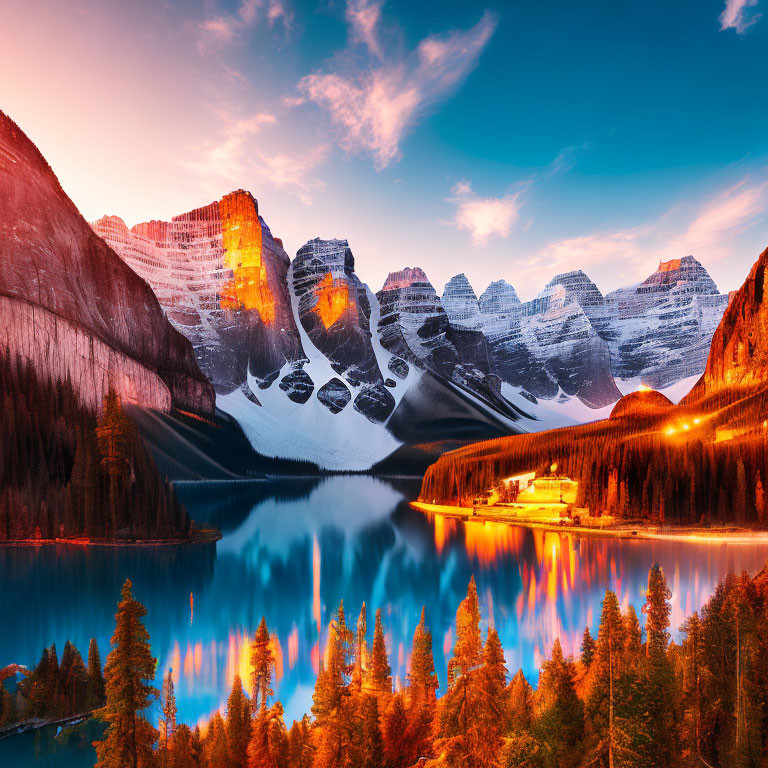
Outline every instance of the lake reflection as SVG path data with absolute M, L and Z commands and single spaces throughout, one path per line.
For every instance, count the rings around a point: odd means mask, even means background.
M 490 616 L 499 631 L 510 672 L 520 667 L 535 683 L 537 666 L 558 635 L 566 652 L 577 652 L 585 624 L 595 628 L 605 587 L 614 587 L 623 605 L 632 602 L 639 611 L 649 566 L 656 560 L 663 566 L 673 593 L 672 627 L 676 630 L 685 615 L 704 603 L 718 579 L 730 571 L 759 571 L 768 553 L 764 545 L 704 544 L 583 538 L 565 532 L 548 533 L 490 523 L 464 523 L 439 518 L 432 521 L 407 505 L 418 492 L 418 483 L 351 475 L 315 480 L 295 480 L 256 484 L 181 485 L 180 494 L 196 520 L 215 522 L 225 535 L 218 544 L 146 549 L 80 549 L 76 548 L 0 549 L 0 615 L 5 621 L 0 637 L 0 666 L 12 662 L 34 664 L 43 646 L 55 641 L 60 649 L 69 638 L 85 653 L 90 635 L 95 634 L 106 657 L 120 585 L 127 576 L 134 581 L 134 595 L 146 604 L 154 654 L 161 660 L 157 679 L 169 665 L 174 670 L 180 717 L 190 723 L 203 722 L 225 701 L 234 672 L 249 680 L 248 642 L 263 614 L 276 638 L 274 648 L 278 663 L 276 690 L 284 704 L 287 722 L 309 710 L 315 674 L 331 616 L 343 596 L 349 622 L 354 623 L 363 600 L 367 603 L 371 627 L 375 608 L 382 607 L 393 676 L 404 679 L 411 640 L 423 604 L 433 633 L 435 658 L 442 686 L 453 640 L 452 621 L 469 579 L 474 573 L 486 623 Z

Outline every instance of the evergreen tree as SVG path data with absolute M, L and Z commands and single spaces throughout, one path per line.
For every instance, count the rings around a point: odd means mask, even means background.
M 88 656 L 88 707 L 92 709 L 103 706 L 105 700 L 104 681 L 100 654 L 97 643 L 96 638 L 91 638 L 89 645 Z
M 166 677 L 164 678 L 161 696 L 161 713 L 159 721 L 160 731 L 159 743 L 161 747 L 167 747 L 176 727 L 176 721 L 177 709 L 174 684 L 171 667 L 169 668 Z
M 409 693 L 412 699 L 434 702 L 438 682 L 435 670 L 432 643 L 432 636 L 425 624 L 425 610 L 422 606 L 420 620 L 413 635 L 410 669 L 408 677 L 409 683 Z
M 208 726 L 203 742 L 203 750 L 204 760 L 210 767 L 223 768 L 228 765 L 229 753 L 225 725 L 220 713 L 217 711 L 212 718 Z
M 381 616 L 381 610 L 377 608 L 375 620 L 375 626 L 371 665 L 369 672 L 369 683 L 368 687 L 373 691 L 381 693 L 392 693 L 391 670 L 388 660 L 384 635 Z
M 225 724 L 226 728 L 229 757 L 229 765 L 233 768 L 242 768 L 246 763 L 249 739 L 251 735 L 251 728 L 250 705 L 243 690 L 240 677 L 236 674 L 233 679 L 231 690 L 227 703 Z
M 509 684 L 507 690 L 508 712 L 507 718 L 509 731 L 513 733 L 524 733 L 529 731 L 534 721 L 534 702 L 533 691 L 520 668 Z
M 252 706 L 263 716 L 267 709 L 268 700 L 274 693 L 271 686 L 272 678 L 275 667 L 275 662 L 271 647 L 270 637 L 264 616 L 262 618 L 251 646 L 250 662 L 251 666 L 253 695 Z
M 365 601 L 363 602 L 357 624 L 357 633 L 355 647 L 355 660 L 352 681 L 352 685 L 355 690 L 360 691 L 366 674 L 368 665 L 367 650 L 367 614 Z
M 479 667 L 482 662 L 482 654 L 483 650 L 480 629 L 480 616 L 479 603 L 475 581 L 473 576 L 469 583 L 466 596 L 458 608 L 456 616 L 456 627 L 457 637 L 452 658 L 449 664 L 449 684 L 454 681 L 456 674 L 464 674 Z
M 564 658 L 559 639 L 555 639 L 550 660 L 542 665 L 539 682 L 539 696 L 541 713 L 536 723 L 534 735 L 536 739 L 542 746 L 541 754 L 542 764 L 548 768 L 565 768 L 578 764 L 579 754 L 578 746 L 583 730 L 583 704 L 576 694 L 575 683 L 575 667 L 572 661 Z
M 581 647 L 581 657 L 580 659 L 583 666 L 588 670 L 592 663 L 594 657 L 596 646 L 588 627 L 586 627 L 584 631 Z
M 381 731 L 377 698 L 371 695 L 363 695 L 362 700 L 361 723 L 361 731 L 356 764 L 361 768 L 384 768 L 384 744 Z
M 98 761 L 95 768 L 144 768 L 153 764 L 152 746 L 157 737 L 156 731 L 142 714 L 157 697 L 157 691 L 150 685 L 154 677 L 156 661 L 151 654 L 148 633 L 142 621 L 147 612 L 144 606 L 133 598 L 131 580 L 126 580 L 122 588 L 121 598 L 116 615 L 116 625 L 112 640 L 112 650 L 108 657 L 105 670 L 106 703 L 103 712 L 103 717 L 108 725 L 102 740 L 95 742 Z

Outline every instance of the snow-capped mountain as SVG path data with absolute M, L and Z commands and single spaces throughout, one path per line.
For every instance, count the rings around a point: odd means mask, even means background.
M 211 204 L 165 222 L 154 221 L 128 229 L 118 217 L 103 217 L 92 226 L 153 289 L 172 324 L 191 340 L 201 366 L 216 388 L 218 407 L 235 417 L 256 450 L 269 456 L 310 460 L 325 469 L 363 470 L 416 445 L 431 450 L 506 433 L 566 425 L 598 417 L 621 396 L 613 375 L 642 376 L 649 370 L 670 370 L 664 385 L 695 373 L 696 363 L 682 369 L 674 363 L 675 335 L 681 328 L 663 320 L 676 307 L 689 341 L 694 334 L 703 346 L 723 297 L 684 259 L 684 268 L 626 290 L 627 299 L 606 299 L 581 270 L 556 276 L 533 301 L 521 303 L 513 286 L 502 280 L 491 283 L 479 299 L 464 273 L 451 278 L 440 297 L 422 269 L 411 266 L 391 273 L 376 295 L 356 276 L 354 256 L 347 240 L 311 240 L 301 247 L 292 262 L 259 213 L 257 201 L 240 189 Z M 629 367 L 631 344 L 640 337 L 644 365 Z M 704 305 L 712 309 L 695 328 L 689 318 Z M 649 320 L 643 320 L 642 301 L 632 296 L 651 296 Z

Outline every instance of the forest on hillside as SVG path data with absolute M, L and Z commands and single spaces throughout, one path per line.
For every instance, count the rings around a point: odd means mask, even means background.
M 98 416 L 82 406 L 70 383 L 41 380 L 30 366 L 7 355 L 0 357 L 0 492 L 0 541 L 84 537 L 95 539 L 175 538 L 189 536 L 190 524 L 186 511 L 178 502 L 169 483 L 160 476 L 135 424 L 126 413 L 117 395 L 110 391 Z
M 588 508 L 593 515 L 608 514 L 621 518 L 678 523 L 734 523 L 764 527 L 768 524 L 764 484 L 768 475 L 768 442 L 766 436 L 768 409 L 768 389 L 735 393 L 725 392 L 652 415 L 639 412 L 580 426 L 538 433 L 499 438 L 475 444 L 443 455 L 425 474 L 421 494 L 422 501 L 471 506 L 473 498 L 498 485 L 503 478 L 527 471 L 542 473 L 555 462 L 559 471 L 580 483 L 576 506 Z
M 275 664 L 270 633 L 263 618 L 252 638 L 250 653 L 251 680 L 234 677 L 226 706 L 203 727 L 185 725 L 178 716 L 172 671 L 167 669 L 160 692 L 153 685 L 157 665 L 143 621 L 147 611 L 133 595 L 130 580 L 123 585 L 112 643 L 102 679 L 98 669 L 98 649 L 90 648 L 88 668 L 70 645 L 59 668 L 52 648 L 45 651 L 35 671 L 20 684 L 29 714 L 48 700 L 65 709 L 78 695 L 83 707 L 105 702 L 95 714 L 107 725 L 103 737 L 95 743 L 98 768 L 406 768 L 419 765 L 428 768 L 666 768 L 708 765 L 720 768 L 758 768 L 768 761 L 768 573 L 725 577 L 706 605 L 682 624 L 680 643 L 670 641 L 671 594 L 663 571 L 656 564 L 650 569 L 641 620 L 631 605 L 622 612 L 615 592 L 605 592 L 596 638 L 585 628 L 579 655 L 568 658 L 556 638 L 534 688 L 520 670 L 510 676 L 494 622 L 484 619 L 473 578 L 457 611 L 447 680 L 439 682 L 435 673 L 432 638 L 423 612 L 413 637 L 407 681 L 393 688 L 381 611 L 376 611 L 371 644 L 365 604 L 355 625 L 348 623 L 342 601 L 331 624 L 314 691 L 312 712 L 287 728 L 273 689 Z M 158 704 L 158 728 L 150 721 Z M 7 691 L 3 711 L 10 714 Z

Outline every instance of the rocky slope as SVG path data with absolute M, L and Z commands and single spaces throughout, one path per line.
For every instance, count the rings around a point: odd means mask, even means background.
M 728 295 L 719 293 L 717 287 L 702 265 L 692 255 L 660 264 L 658 269 L 641 284 L 609 293 L 606 298 L 614 334 L 609 338 L 614 376 L 624 379 L 639 377 L 650 386 L 658 388 L 680 379 L 699 374 L 704 370 L 712 337 L 728 303 Z
M 286 363 L 301 361 L 304 356 L 292 311 L 286 276 L 290 262 L 279 239 L 275 239 L 259 214 L 257 203 L 249 193 L 238 190 L 206 206 L 175 217 L 170 221 L 151 221 L 128 228 L 119 217 L 107 216 L 94 223 L 94 230 L 108 242 L 131 268 L 152 286 L 171 323 L 191 341 L 202 369 L 219 392 L 230 392 L 246 381 L 246 370 L 261 387 L 271 384 Z
M 189 410 L 208 412 L 213 410 L 213 390 L 200 371 L 189 342 L 169 325 L 152 290 L 95 234 L 62 189 L 40 152 L 12 120 L 0 112 L 0 258 L 4 267 L 0 272 L 0 351 L 31 361 L 39 376 L 72 379 L 84 404 L 98 406 L 111 386 L 126 400 L 166 410 L 172 405 Z
M 712 339 L 704 374 L 687 398 L 690 402 L 726 390 L 738 390 L 764 386 L 768 380 L 768 305 L 765 301 L 765 275 L 768 264 L 768 249 L 761 254 L 741 288 L 733 296 Z
M 712 335 L 728 302 L 728 296 L 720 293 L 703 266 L 690 255 L 681 259 L 663 263 L 642 283 L 604 295 L 581 269 L 555 276 L 535 299 L 521 304 L 513 287 L 501 280 L 490 284 L 479 300 L 463 273 L 449 280 L 441 300 L 449 321 L 448 338 L 453 330 L 480 329 L 487 340 L 488 372 L 542 399 L 577 397 L 595 410 L 616 401 L 620 396 L 614 380 L 639 380 L 659 389 L 703 372 Z

